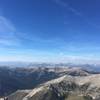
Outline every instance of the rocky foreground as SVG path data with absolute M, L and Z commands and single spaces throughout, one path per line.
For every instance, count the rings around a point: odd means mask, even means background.
M 45 83 L 40 85 L 32 90 L 19 90 L 9 96 L 8 95 L 8 100 L 100 100 L 100 74 L 90 74 L 86 76 L 76 76 L 66 75 L 59 77 L 61 78 L 54 79 Z

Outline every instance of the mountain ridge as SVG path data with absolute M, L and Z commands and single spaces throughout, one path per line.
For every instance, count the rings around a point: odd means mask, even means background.
M 56 98 L 60 98 L 58 99 L 54 99 L 57 100 L 67 100 L 67 95 L 65 98 L 64 96 L 69 94 L 74 95 L 74 94 L 78 95 L 82 95 L 85 98 L 92 98 L 90 99 L 83 99 L 86 100 L 99 100 L 100 98 L 100 74 L 96 75 L 92 75 L 84 76 L 77 76 L 73 77 L 75 76 L 66 75 L 56 79 L 52 80 L 40 85 L 32 90 L 23 98 L 20 99 L 23 100 L 51 100 L 51 99 L 41 99 L 40 97 L 44 98 L 46 93 L 51 92 L 52 94 L 52 92 L 56 93 Z M 48 97 L 49 98 L 50 95 L 47 95 Z M 8 100 L 12 100 L 12 99 L 8 97 L 10 99 Z M 16 98 L 15 100 L 17 100 Z

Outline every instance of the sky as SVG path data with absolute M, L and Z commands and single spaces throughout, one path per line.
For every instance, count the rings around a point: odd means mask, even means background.
M 65 62 L 84 63 L 99 63 L 100 61 L 100 0 L 0 0 L 0 61 L 19 61 L 40 62 Z

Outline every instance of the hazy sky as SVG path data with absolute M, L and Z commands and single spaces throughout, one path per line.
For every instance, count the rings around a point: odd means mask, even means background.
M 31 61 L 58 62 L 68 62 L 72 61 L 77 62 L 99 62 L 100 56 L 100 0 L 0 0 L 0 61 Z

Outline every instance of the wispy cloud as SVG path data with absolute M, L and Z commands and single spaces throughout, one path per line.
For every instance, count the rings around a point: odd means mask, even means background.
M 44 47 L 45 50 L 47 45 L 48 47 L 48 45 L 52 47 L 51 49 L 54 49 L 55 46 L 56 48 L 62 44 L 60 43 L 64 42 L 60 39 L 58 38 L 50 39 L 52 38 L 48 39 L 45 39 L 41 37 L 36 35 L 36 32 L 35 34 L 33 33 L 34 34 L 30 33 L 22 33 L 17 30 L 17 29 L 9 19 L 3 16 L 0 16 L 0 47 L 3 46 L 9 46 L 13 48 L 15 46 L 19 47 L 21 50 L 24 46 L 25 49 L 38 49 L 40 45 L 41 48 L 41 46 Z
M 70 11 L 76 15 L 81 16 L 83 15 L 76 9 L 70 6 L 68 3 L 61 0 L 54 0 L 55 2 L 61 6 L 66 8 Z
M 65 2 L 62 0 L 54 0 L 52 1 L 57 2 L 55 3 L 67 9 L 71 12 L 77 16 L 82 17 L 83 21 L 85 21 L 87 25 L 91 26 L 92 28 L 99 29 L 100 31 L 100 26 L 93 22 L 94 21 L 88 20 L 90 19 L 86 17 L 88 16 L 86 16 L 81 12 L 79 11 L 75 8 L 70 5 L 67 1 Z M 65 23 L 66 25 L 66 22 Z
M 16 31 L 14 30 L 16 30 L 14 26 L 8 19 L 3 16 L 0 16 L 0 33 L 4 33 L 2 34 L 9 32 L 9 33 L 14 32 Z
M 16 36 L 16 29 L 13 24 L 12 24 L 10 20 L 9 20 L 5 17 L 4 16 L 0 16 L 0 45 L 3 46 L 11 46 L 18 45 L 18 38 Z

